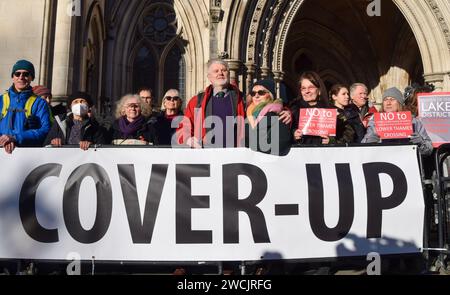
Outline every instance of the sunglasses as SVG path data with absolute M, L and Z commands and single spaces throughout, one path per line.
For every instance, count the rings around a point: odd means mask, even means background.
M 163 99 L 170 101 L 175 101 L 180 99 L 180 97 L 176 96 L 171 97 L 173 96 L 167 96 Z
M 29 72 L 15 72 L 13 75 L 18 78 L 18 77 L 22 76 L 26 78 L 27 78 L 31 75 L 30 74 Z
M 268 91 L 263 90 L 260 90 L 256 91 L 251 91 L 250 94 L 252 97 L 256 96 L 256 94 L 259 94 L 257 95 L 262 96 L 268 93 Z

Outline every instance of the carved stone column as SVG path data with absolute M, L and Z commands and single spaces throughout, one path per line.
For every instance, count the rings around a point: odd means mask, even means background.
M 284 72 L 279 71 L 275 71 L 273 72 L 274 78 L 275 83 L 276 81 L 276 92 L 277 98 L 281 98 L 280 85 L 280 81 L 281 83 L 284 79 Z M 285 99 L 287 99 L 286 97 Z
M 52 0 L 45 0 L 44 23 L 43 30 L 42 56 L 40 66 L 40 71 L 38 84 L 46 86 L 51 89 L 51 72 L 52 70 L 50 61 L 53 54 L 51 43 L 53 39 L 52 33 L 52 29 L 56 15 L 56 1 Z
M 67 97 L 68 93 L 72 86 L 72 67 L 70 62 L 72 58 L 71 46 L 72 16 L 68 13 L 68 9 L 72 4 L 72 0 L 58 0 L 56 22 L 55 41 L 53 65 L 52 86 L 52 93 L 55 101 L 63 101 Z
M 245 65 L 247 69 L 246 74 L 246 85 L 245 89 L 243 89 L 244 91 L 249 92 L 249 91 L 253 85 L 253 81 L 255 77 L 256 69 L 256 65 L 253 63 L 246 63 Z
M 434 85 L 436 93 L 437 92 L 442 91 L 444 87 L 444 77 L 445 75 L 449 75 L 449 73 L 431 73 L 429 74 L 424 74 L 424 78 L 427 83 Z
M 223 17 L 223 12 L 221 8 L 221 2 L 219 1 L 211 1 L 210 16 L 210 56 L 214 58 L 218 56 L 218 36 L 217 38 L 218 30 L 218 24 L 222 21 Z
M 261 67 L 261 78 L 264 79 L 268 77 L 269 77 L 269 76 L 271 73 L 271 69 L 266 67 Z
M 230 69 L 230 83 L 234 85 L 239 86 L 239 75 L 241 72 L 242 63 L 240 60 L 234 59 L 230 59 L 226 60 L 228 62 Z

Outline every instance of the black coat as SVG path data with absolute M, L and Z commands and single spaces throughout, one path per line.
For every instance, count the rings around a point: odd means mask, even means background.
M 155 131 L 155 145 L 165 145 L 170 146 L 172 142 L 172 138 L 178 128 L 172 128 L 172 121 L 165 116 L 165 112 L 163 111 L 154 116 L 151 120 L 153 127 Z M 176 117 L 172 120 L 178 120 L 181 122 L 181 117 L 178 119 Z M 182 111 L 177 116 L 183 116 Z M 177 126 L 176 122 L 173 123 Z
M 142 127 L 133 134 L 130 136 L 125 136 L 120 129 L 119 124 L 119 120 L 121 119 L 116 119 L 113 123 L 109 131 L 111 141 L 119 139 L 123 139 L 124 140 L 129 139 L 144 140 L 151 144 L 156 144 L 155 141 L 155 132 L 156 134 L 154 127 L 152 126 L 151 119 L 146 121 L 142 124 Z
M 58 116 L 61 125 L 55 120 L 45 140 L 44 145 L 50 145 L 52 140 L 56 138 L 61 138 L 63 145 L 67 144 L 69 139 L 71 130 L 74 124 L 73 120 L 73 116 L 70 114 L 63 114 Z M 94 144 L 106 144 L 106 129 L 100 126 L 95 119 L 88 118 L 82 122 L 81 137 L 81 141 L 88 141 Z
M 331 138 L 331 143 L 344 144 L 354 143 L 355 141 L 356 133 L 352 125 L 349 120 L 345 114 L 345 111 L 339 108 L 335 107 L 337 110 L 336 134 L 335 138 Z M 357 118 L 358 118 L 359 121 L 359 115 Z
M 366 132 L 366 128 L 365 128 L 363 123 L 362 122 L 357 108 L 350 106 L 349 106 L 345 108 L 343 113 L 347 119 L 348 123 L 351 125 L 355 132 L 354 137 L 354 141 L 352 142 L 359 143 L 360 143 L 364 137 Z
M 269 154 L 280 155 L 285 155 L 289 152 L 291 144 L 291 138 L 290 127 L 277 119 L 279 119 L 279 115 L 273 112 L 269 112 L 264 116 L 263 120 L 267 120 L 267 124 L 260 122 L 257 124 L 255 128 L 252 128 L 248 122 L 246 125 L 245 132 L 246 146 L 254 150 L 265 153 Z M 273 149 L 272 142 L 272 135 L 278 140 L 278 149 Z M 276 125 L 272 125 L 272 121 L 277 123 Z M 264 145 L 268 145 L 265 148 Z M 275 133 L 276 131 L 278 135 Z

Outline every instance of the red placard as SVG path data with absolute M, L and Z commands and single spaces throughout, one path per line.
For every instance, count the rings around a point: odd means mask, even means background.
M 417 94 L 418 104 L 418 116 L 432 141 L 434 147 L 438 147 L 443 144 L 450 142 L 450 92 L 436 92 L 434 93 L 421 93 Z
M 390 139 L 407 138 L 413 134 L 412 117 L 411 112 L 407 111 L 408 112 L 391 112 L 375 113 L 374 116 L 376 132 L 381 139 Z
M 311 108 L 305 109 L 300 109 L 299 124 L 299 128 L 304 135 L 323 136 L 336 136 L 337 109 Z

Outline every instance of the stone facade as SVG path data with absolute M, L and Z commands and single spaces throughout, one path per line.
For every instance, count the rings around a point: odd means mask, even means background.
M 446 0 L 354 0 L 346 1 L 310 0 L 158 0 L 24 0 L 19 2 L 12 0 L 1 0 L 0 5 L 0 55 L 0 87 L 6 89 L 11 82 L 9 69 L 17 59 L 26 58 L 36 65 L 36 83 L 50 86 L 55 97 L 62 100 L 73 90 L 86 90 L 98 98 L 98 108 L 103 112 L 110 113 L 112 103 L 126 93 L 133 92 L 138 85 L 148 82 L 155 90 L 155 96 L 160 99 L 167 87 L 180 88 L 187 99 L 208 85 L 205 66 L 209 59 L 219 57 L 229 60 L 232 80 L 246 92 L 255 79 L 271 76 L 279 83 L 279 91 L 286 90 L 295 95 L 298 75 L 305 69 L 317 70 L 327 84 L 361 82 L 366 83 L 371 90 L 370 98 L 375 102 L 379 102 L 382 91 L 391 86 L 403 88 L 412 82 L 428 82 L 434 84 L 437 91 L 450 91 L 450 3 Z
M 40 81 L 42 75 L 40 69 L 45 66 L 42 60 L 42 48 L 45 47 L 43 43 L 43 28 L 45 20 L 45 0 L 37 0 L 33 1 L 25 1 L 21 2 L 11 1 L 0 1 L 0 37 L 0 87 L 3 90 L 11 86 L 11 68 L 15 61 L 23 58 L 28 59 L 33 62 L 36 67 L 36 81 Z

